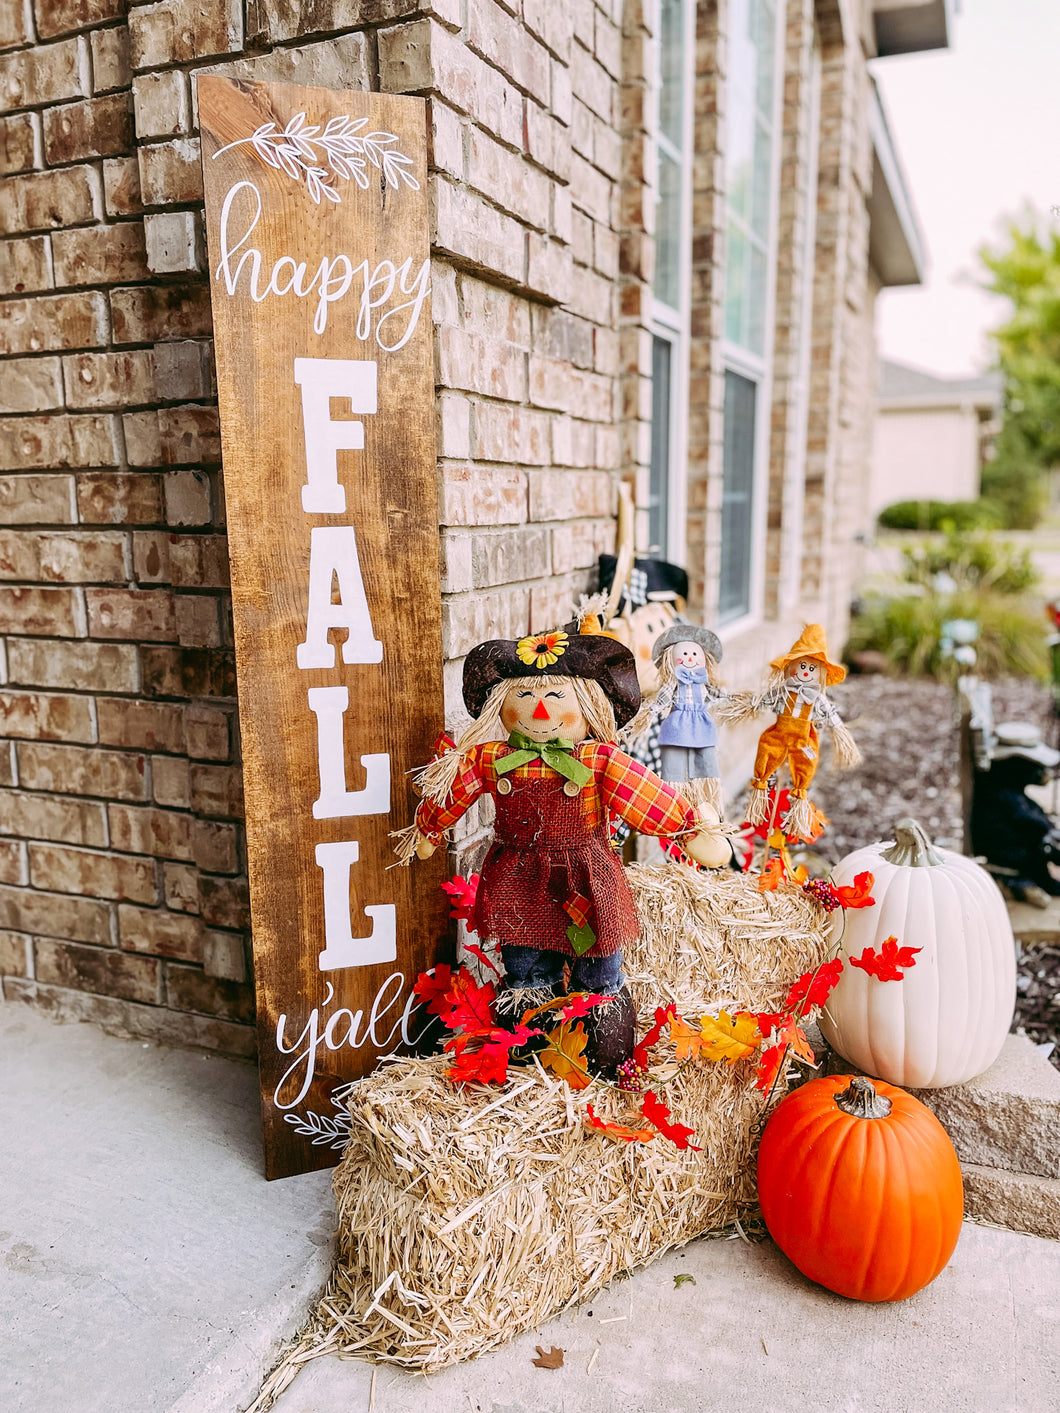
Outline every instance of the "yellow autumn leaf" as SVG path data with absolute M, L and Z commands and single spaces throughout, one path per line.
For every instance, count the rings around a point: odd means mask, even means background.
M 592 1082 L 587 1072 L 583 1054 L 587 1040 L 584 1028 L 580 1023 L 566 1023 L 549 1032 L 547 1046 L 539 1052 L 537 1057 L 543 1067 L 551 1072 L 558 1078 L 566 1081 L 572 1089 L 584 1089 Z
M 701 1016 L 700 1047 L 699 1053 L 704 1058 L 717 1060 L 724 1059 L 731 1064 L 751 1053 L 757 1048 L 762 1039 L 755 1014 L 740 1010 L 732 1016 L 722 1009 L 717 1017 L 706 1015 Z

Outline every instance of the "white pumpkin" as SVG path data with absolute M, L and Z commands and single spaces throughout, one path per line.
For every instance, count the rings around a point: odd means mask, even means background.
M 895 843 L 879 843 L 852 853 L 833 872 L 834 883 L 846 887 L 864 870 L 873 873 L 875 906 L 832 915 L 836 935 L 845 922 L 840 954 L 846 965 L 819 1021 L 824 1038 L 845 1060 L 874 1076 L 905 1088 L 942 1088 L 967 1081 L 986 1070 L 998 1056 L 1011 1025 L 1015 1001 L 1015 945 L 1006 907 L 998 888 L 987 872 L 965 856 L 933 847 L 915 820 L 905 819 L 895 829 Z M 901 981 L 881 981 L 848 963 L 868 946 L 880 950 L 886 938 L 895 935 L 899 945 L 922 948 Z

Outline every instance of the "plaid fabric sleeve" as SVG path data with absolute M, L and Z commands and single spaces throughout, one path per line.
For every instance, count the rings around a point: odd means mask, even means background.
M 456 823 L 486 788 L 486 772 L 496 752 L 489 748 L 498 743 L 490 743 L 486 746 L 474 748 L 470 751 L 447 799 L 441 804 L 428 799 L 423 799 L 417 809 L 415 819 L 417 830 L 435 844 L 441 843 L 444 831 Z
M 698 827 L 692 807 L 672 786 L 662 781 L 644 766 L 612 745 L 598 747 L 598 766 L 602 765 L 602 777 L 598 775 L 605 805 L 610 812 L 617 814 L 638 833 L 655 836 L 672 837 L 695 831 Z

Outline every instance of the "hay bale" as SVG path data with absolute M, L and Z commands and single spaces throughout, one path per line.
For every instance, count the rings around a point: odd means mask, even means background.
M 600 1083 L 576 1093 L 535 1067 L 516 1069 L 507 1086 L 459 1090 L 445 1078 L 446 1056 L 390 1061 L 355 1088 L 350 1098 L 351 1138 L 334 1180 L 339 1206 L 338 1263 L 301 1357 L 328 1349 L 429 1372 L 488 1350 L 601 1289 L 616 1276 L 653 1261 L 673 1246 L 727 1226 L 754 1205 L 753 1157 L 765 1101 L 753 1086 L 753 1063 L 692 1065 L 675 1076 L 661 1091 L 676 1120 L 693 1127 L 702 1152 L 680 1151 L 662 1138 L 647 1144 L 618 1143 L 584 1127 L 586 1102 L 601 1117 L 627 1123 L 637 1112 L 632 1097 Z M 811 899 L 792 889 L 763 895 L 745 875 L 698 873 L 679 864 L 629 868 L 643 926 L 642 940 L 627 953 L 627 970 L 643 1024 L 650 1023 L 655 1007 L 674 1001 L 686 1017 L 723 1006 L 775 1010 L 796 976 L 825 957 L 824 915 Z

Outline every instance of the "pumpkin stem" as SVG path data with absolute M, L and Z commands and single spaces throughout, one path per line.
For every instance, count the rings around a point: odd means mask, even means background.
M 884 860 L 897 865 L 917 867 L 939 866 L 944 862 L 943 858 L 934 848 L 921 826 L 911 818 L 904 818 L 897 823 L 894 829 L 895 843 L 881 855 Z
M 872 1084 L 866 1077 L 855 1076 L 850 1079 L 848 1088 L 834 1095 L 834 1102 L 845 1113 L 854 1117 L 868 1119 L 877 1119 L 885 1117 L 890 1113 L 892 1106 L 891 1100 L 877 1092 Z

